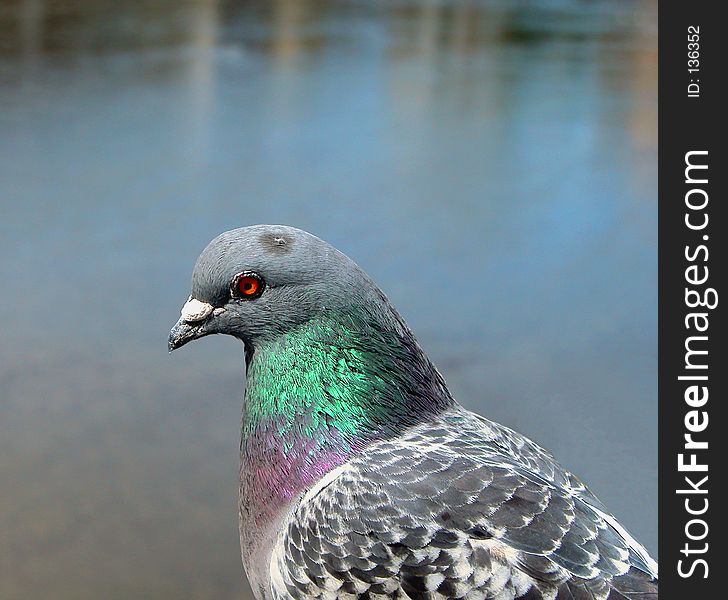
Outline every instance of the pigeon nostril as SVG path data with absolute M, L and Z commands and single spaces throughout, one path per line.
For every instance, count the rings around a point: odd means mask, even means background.
M 181 310 L 181 316 L 184 321 L 191 323 L 201 321 L 208 317 L 213 312 L 214 308 L 211 304 L 202 302 L 190 296 Z

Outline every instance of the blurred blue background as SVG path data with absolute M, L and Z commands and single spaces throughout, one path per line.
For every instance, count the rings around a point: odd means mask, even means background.
M 355 1 L 271 0 L 260 2 L 212 0 L 1 0 L 0 5 L 0 538 L 0 599 L 235 599 L 249 595 L 239 562 L 236 507 L 239 416 L 244 381 L 242 347 L 230 338 L 207 338 L 168 357 L 166 337 L 186 296 L 193 262 L 208 240 L 225 229 L 260 222 L 291 224 L 312 231 L 351 255 L 377 280 L 410 324 L 462 403 L 537 440 L 583 478 L 637 537 L 656 553 L 656 1 L 629 0 Z

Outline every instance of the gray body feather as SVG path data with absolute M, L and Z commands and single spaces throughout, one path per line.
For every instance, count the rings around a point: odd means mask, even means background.
M 270 563 L 270 595 L 274 598 L 412 598 L 444 599 L 449 598 L 511 600 L 516 598 L 570 600 L 657 599 L 657 566 L 642 546 L 632 539 L 579 480 L 557 464 L 548 452 L 515 432 L 456 406 L 434 422 L 414 427 L 401 438 L 374 443 L 361 455 L 341 466 L 301 498 L 292 510 L 275 544 Z

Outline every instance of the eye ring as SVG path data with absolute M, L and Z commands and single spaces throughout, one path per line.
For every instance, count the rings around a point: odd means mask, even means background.
M 251 300 L 260 296 L 263 292 L 265 288 L 265 282 L 263 278 L 255 272 L 249 271 L 245 271 L 235 275 L 231 281 L 230 292 L 232 297 L 245 300 Z

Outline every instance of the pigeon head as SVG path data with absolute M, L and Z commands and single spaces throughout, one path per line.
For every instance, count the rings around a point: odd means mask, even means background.
M 257 225 L 226 231 L 211 241 L 198 258 L 192 274 L 191 294 L 182 309 L 180 318 L 171 331 L 169 339 L 170 351 L 198 338 L 217 333 L 232 335 L 245 343 L 247 347 L 254 348 L 259 341 L 274 338 L 318 316 L 345 306 L 381 307 L 386 313 L 386 300 L 376 286 L 351 259 L 314 235 L 292 227 L 277 225 Z
M 245 343 L 246 381 L 243 413 L 241 455 L 250 468 L 241 475 L 253 499 L 251 504 L 267 516 L 372 440 L 395 436 L 403 430 L 454 404 L 440 374 L 417 343 L 411 331 L 372 280 L 349 258 L 317 237 L 292 227 L 260 225 L 231 230 L 215 238 L 200 255 L 193 270 L 191 293 L 169 335 L 170 351 L 206 335 L 221 333 L 234 336 Z M 270 453 L 272 443 L 278 450 Z

